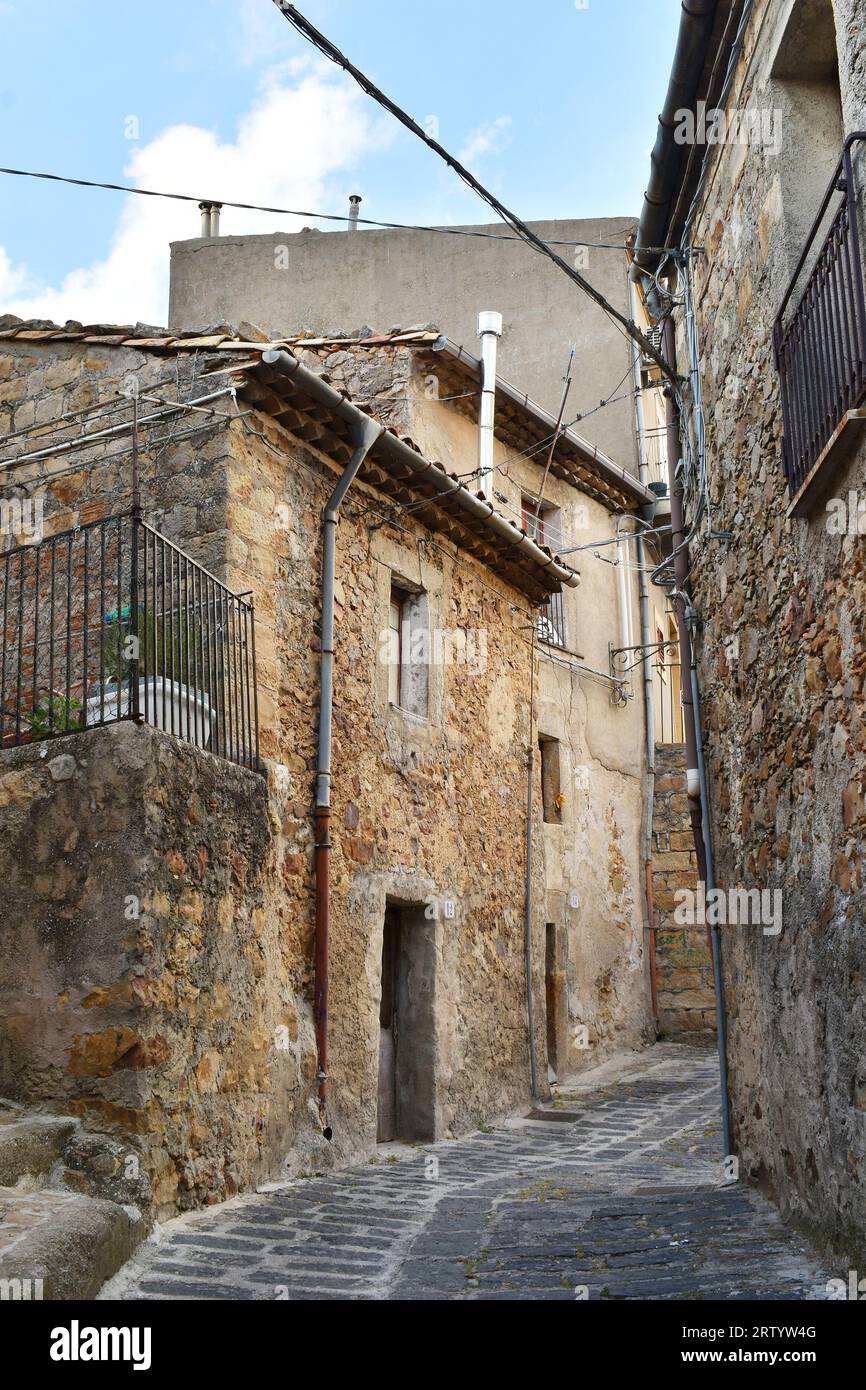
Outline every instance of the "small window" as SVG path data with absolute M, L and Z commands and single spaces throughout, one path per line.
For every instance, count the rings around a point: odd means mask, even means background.
M 558 740 L 545 737 L 539 740 L 541 764 L 541 775 L 543 818 L 546 824 L 562 824 L 562 807 L 564 799 L 561 788 L 560 751 L 560 744 Z
M 388 699 L 390 704 L 420 718 L 427 718 L 428 712 L 430 646 L 428 598 L 423 591 L 407 589 L 393 582 L 390 593 L 388 641 Z

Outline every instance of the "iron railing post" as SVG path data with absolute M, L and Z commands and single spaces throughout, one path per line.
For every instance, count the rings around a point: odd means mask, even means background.
M 138 562 L 139 533 L 141 521 L 140 509 L 136 507 L 132 510 L 131 521 L 130 592 L 130 645 L 131 655 L 129 665 L 129 707 L 131 719 L 138 724 L 144 721 L 140 708 L 139 689 L 139 585 Z

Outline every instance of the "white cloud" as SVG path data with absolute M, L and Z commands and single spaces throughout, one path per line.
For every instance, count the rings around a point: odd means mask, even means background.
M 471 169 L 484 156 L 490 153 L 498 153 L 506 147 L 509 141 L 511 117 L 504 115 L 482 125 L 471 132 L 458 156 L 459 161 Z
M 0 306 L 4 305 L 13 297 L 28 292 L 28 275 L 24 267 L 14 265 L 4 248 L 0 245 Z
M 267 73 L 253 106 L 239 119 L 234 142 L 223 143 L 213 131 L 190 125 L 172 126 L 130 155 L 123 179 L 136 186 L 310 210 L 339 211 L 345 202 L 346 180 L 334 178 L 353 168 L 361 157 L 388 144 L 392 130 L 372 114 L 364 97 L 347 79 L 330 77 L 324 62 L 295 60 Z M 38 283 L 26 265 L 14 265 L 0 245 L 0 311 L 61 321 L 166 323 L 168 295 L 169 241 L 198 236 L 199 216 L 196 204 L 126 195 L 106 258 L 66 273 L 58 284 Z M 221 219 L 222 234 L 237 234 L 278 230 L 295 231 L 312 220 L 224 209 Z

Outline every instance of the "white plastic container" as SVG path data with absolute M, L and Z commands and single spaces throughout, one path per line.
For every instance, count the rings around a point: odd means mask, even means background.
M 149 725 L 202 745 L 207 746 L 213 720 L 210 704 L 205 695 L 178 682 L 164 679 L 161 675 L 139 679 L 139 711 Z M 112 686 L 101 695 L 97 694 L 89 697 L 86 702 L 86 727 L 127 717 L 130 711 L 130 691 L 128 682 L 119 690 Z M 145 706 L 145 688 L 147 684 L 147 710 Z

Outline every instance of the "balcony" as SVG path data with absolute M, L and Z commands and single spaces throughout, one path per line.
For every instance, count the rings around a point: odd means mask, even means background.
M 783 422 L 783 459 L 791 503 L 788 511 L 797 516 L 816 500 L 824 497 L 846 452 L 845 441 L 851 439 L 854 412 L 866 393 L 866 310 L 858 217 L 858 192 L 852 150 L 866 140 L 866 132 L 858 132 L 848 139 L 782 303 L 774 327 L 774 356 L 780 379 Z M 805 283 L 794 310 L 789 309 L 805 274 Z
M 236 595 L 131 511 L 85 525 L 0 554 L 0 748 L 13 747 L 128 719 L 153 725 L 230 761 L 257 770 L 259 763 L 257 696 L 253 607 L 245 595 Z

